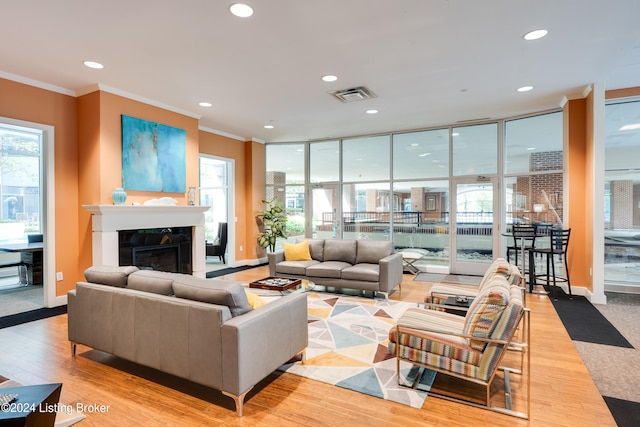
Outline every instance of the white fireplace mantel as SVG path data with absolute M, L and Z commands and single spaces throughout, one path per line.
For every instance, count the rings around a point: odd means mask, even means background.
M 206 273 L 205 258 L 204 212 L 208 210 L 210 206 L 199 206 L 133 205 L 83 205 L 84 208 L 92 214 L 92 257 L 93 265 L 119 265 L 118 231 L 155 228 L 176 227 L 193 227 L 192 240 L 192 259 L 194 276 L 204 277 Z

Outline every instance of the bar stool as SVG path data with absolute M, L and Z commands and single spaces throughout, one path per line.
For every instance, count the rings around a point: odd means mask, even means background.
M 511 262 L 511 251 L 515 251 L 515 265 L 518 266 L 518 253 L 522 250 L 523 244 L 521 238 L 525 239 L 524 246 L 525 251 L 535 247 L 536 225 L 513 225 L 511 236 L 513 240 L 512 244 L 507 247 L 507 261 Z
M 551 229 L 549 236 L 550 240 L 549 247 L 534 249 L 533 254 L 541 254 L 546 257 L 546 272 L 535 276 L 536 283 L 539 278 L 548 286 L 553 282 L 553 294 L 554 300 L 557 300 L 556 292 L 557 282 L 567 282 L 570 299 L 572 299 L 567 256 L 567 252 L 571 229 Z M 554 256 L 559 255 L 564 263 L 565 273 L 565 277 L 556 275 Z
M 513 245 L 507 248 L 507 260 L 510 261 L 510 251 L 515 250 L 515 265 L 518 266 L 519 252 L 525 251 L 521 254 L 523 263 L 522 268 L 523 275 L 529 275 L 529 283 L 531 289 L 535 279 L 533 264 L 534 260 L 532 251 L 535 249 L 535 243 L 537 234 L 535 225 L 512 225 L 512 231 Z

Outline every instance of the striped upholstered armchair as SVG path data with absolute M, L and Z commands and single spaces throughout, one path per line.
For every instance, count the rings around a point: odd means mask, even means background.
M 400 360 L 407 361 L 417 366 L 438 372 L 430 394 L 528 419 L 529 407 L 528 384 L 526 388 L 526 408 L 525 412 L 513 410 L 512 405 L 509 378 L 510 373 L 526 375 L 527 385 L 529 381 L 529 315 L 522 302 L 523 288 L 509 283 L 503 275 L 494 275 L 475 297 L 464 317 L 443 311 L 424 309 L 420 307 L 409 308 L 390 331 L 388 351 L 395 355 L 397 360 L 398 382 L 402 383 L 400 376 Z M 484 395 L 474 399 L 463 399 L 461 390 L 447 390 L 455 381 L 438 381 L 452 377 L 484 386 Z M 491 384 L 501 370 L 505 385 L 505 408 L 491 405 Z M 517 349 L 526 354 L 519 368 L 508 368 L 500 365 L 508 349 Z M 516 341 L 514 337 L 524 317 L 522 338 Z M 448 386 L 441 390 L 439 383 Z
M 430 289 L 424 300 L 426 303 L 433 304 L 430 307 L 438 310 L 437 305 L 446 304 L 447 300 L 453 297 L 464 297 L 469 300 L 473 300 L 480 291 L 495 283 L 491 280 L 495 275 L 500 275 L 507 279 L 510 285 L 518 285 L 524 287 L 523 276 L 518 267 L 510 263 L 503 258 L 496 258 L 486 271 L 479 285 L 452 284 L 448 283 L 444 284 L 440 283 L 434 284 Z

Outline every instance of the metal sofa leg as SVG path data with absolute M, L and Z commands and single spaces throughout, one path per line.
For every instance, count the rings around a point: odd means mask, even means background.
M 222 393 L 225 395 L 234 399 L 236 407 L 236 411 L 239 418 L 243 416 L 243 405 L 245 396 L 252 390 L 253 386 L 249 387 L 245 392 L 238 396 L 223 390 Z

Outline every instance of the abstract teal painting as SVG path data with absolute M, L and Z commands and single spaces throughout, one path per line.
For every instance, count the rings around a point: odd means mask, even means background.
M 181 129 L 124 115 L 122 115 L 122 166 L 123 188 L 129 190 L 184 193 L 186 189 L 186 131 Z

